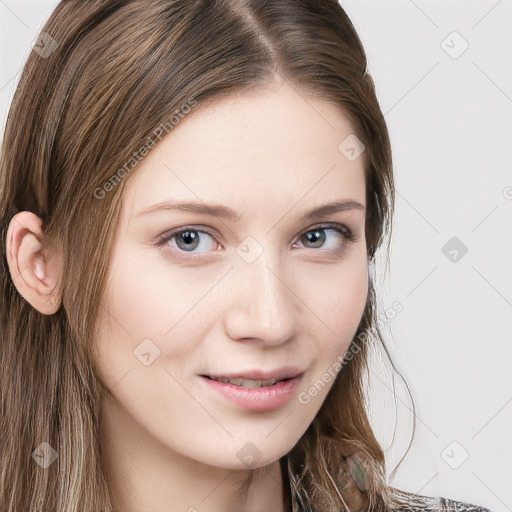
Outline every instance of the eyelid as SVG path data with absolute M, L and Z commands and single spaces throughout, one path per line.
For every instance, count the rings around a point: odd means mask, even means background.
M 170 240 L 174 236 L 180 233 L 188 230 L 193 231 L 202 232 L 210 235 L 218 244 L 222 244 L 221 243 L 215 233 L 207 227 L 202 225 L 185 225 L 166 231 L 161 235 L 157 237 L 155 242 L 157 245 L 164 244 Z
M 343 234 L 349 239 L 355 239 L 355 236 L 353 232 L 349 227 L 344 224 L 337 222 L 320 222 L 309 227 L 302 231 L 297 237 L 300 237 L 307 233 L 316 229 L 334 229 L 339 231 Z

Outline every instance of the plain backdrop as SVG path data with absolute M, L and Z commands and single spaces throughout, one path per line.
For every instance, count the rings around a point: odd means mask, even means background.
M 379 307 L 389 352 L 412 392 L 416 406 L 416 433 L 411 447 L 392 481 L 395 486 L 430 496 L 441 496 L 486 506 L 494 512 L 512 510 L 512 378 L 510 370 L 512 359 L 512 30 L 512 0 L 340 0 L 362 39 L 392 141 L 397 197 L 389 275 L 378 279 Z M 0 118 L 2 133 L 9 106 L 23 64 L 43 24 L 58 2 L 54 0 L 0 0 Z M 388 473 L 403 456 L 409 443 L 413 422 L 412 405 L 401 378 L 392 379 L 390 369 L 377 359 L 372 363 L 369 406 L 375 431 L 386 452 Z M 383 258 L 377 264 L 377 274 L 383 275 Z M 400 312 L 393 311 L 392 304 L 400 304 Z

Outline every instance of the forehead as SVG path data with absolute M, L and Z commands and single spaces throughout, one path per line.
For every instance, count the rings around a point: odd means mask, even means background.
M 365 204 L 365 185 L 363 156 L 351 162 L 339 148 L 341 143 L 354 132 L 347 118 L 332 104 L 306 95 L 285 83 L 274 88 L 223 99 L 194 111 L 178 123 L 149 153 L 130 177 L 123 192 L 124 202 L 128 202 L 133 215 L 154 203 L 167 199 L 190 200 L 228 204 L 239 211 L 284 208 L 302 200 L 309 205 L 324 199 L 352 198 Z

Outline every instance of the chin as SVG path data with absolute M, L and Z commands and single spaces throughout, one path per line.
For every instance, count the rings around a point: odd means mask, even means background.
M 222 449 L 221 453 L 216 453 L 202 462 L 217 467 L 232 470 L 251 470 L 263 468 L 272 465 L 277 462 L 293 448 L 294 444 L 289 446 L 289 437 L 287 441 L 280 444 L 280 449 L 274 446 L 268 446 L 268 440 L 267 444 L 249 441 L 245 442 L 238 442 L 235 448 L 230 447 L 228 450 Z M 235 454 L 234 456 L 226 457 L 228 451 Z

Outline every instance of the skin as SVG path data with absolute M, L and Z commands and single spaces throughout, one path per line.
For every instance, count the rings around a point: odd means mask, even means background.
M 129 177 L 122 195 L 122 208 L 97 327 L 100 379 L 109 391 L 102 404 L 100 443 L 105 469 L 117 510 L 124 512 L 157 511 L 260 512 L 283 511 L 282 482 L 278 459 L 290 451 L 313 420 L 332 385 L 333 379 L 305 405 L 294 398 L 278 409 L 265 412 L 248 411 L 209 389 L 200 374 L 233 372 L 256 368 L 266 369 L 294 365 L 305 371 L 296 394 L 309 390 L 347 349 L 365 309 L 368 279 L 364 209 L 335 212 L 313 221 L 300 219 L 305 212 L 334 200 L 354 200 L 366 207 L 363 158 L 349 161 L 337 147 L 353 130 L 343 115 L 329 103 L 307 97 L 282 81 L 270 88 L 223 100 L 182 120 L 149 154 Z M 40 220 L 30 212 L 19 212 L 10 224 L 7 239 L 8 264 L 18 291 L 42 314 L 52 314 L 59 308 L 62 261 L 57 245 L 43 245 Z M 162 211 L 139 215 L 142 210 L 167 199 L 223 204 L 240 211 L 239 222 L 192 212 Z M 158 249 L 157 238 L 173 229 L 191 226 L 201 231 L 202 241 L 177 243 L 177 235 Z M 320 241 L 303 237 L 321 222 L 341 223 L 357 237 L 353 243 L 331 228 L 320 229 Z M 146 367 L 133 352 L 147 338 L 161 351 L 158 357 Z M 263 252 L 250 264 L 236 252 L 252 236 Z M 250 467 L 236 455 L 248 442 L 255 446 L 260 458 Z M 241 486 L 253 472 L 255 476 L 246 493 Z M 189 253 L 196 258 L 179 258 Z M 210 229 L 216 240 L 203 230 Z

